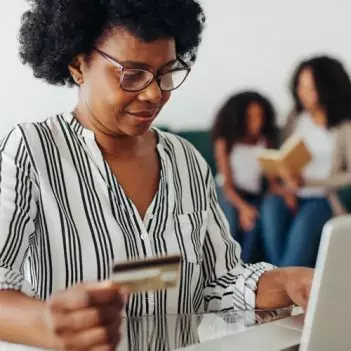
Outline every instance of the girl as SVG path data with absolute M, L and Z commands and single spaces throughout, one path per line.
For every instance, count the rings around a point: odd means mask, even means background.
M 264 97 L 256 92 L 243 92 L 231 97 L 218 112 L 213 128 L 213 137 L 216 161 L 218 172 L 217 181 L 219 200 L 221 206 L 229 222 L 231 231 L 242 246 L 242 253 L 243 259 L 249 262 L 254 262 L 260 259 L 258 235 L 259 229 L 259 208 L 261 203 L 263 187 L 262 171 L 256 159 L 257 150 L 274 145 L 275 133 L 275 114 L 271 103 Z

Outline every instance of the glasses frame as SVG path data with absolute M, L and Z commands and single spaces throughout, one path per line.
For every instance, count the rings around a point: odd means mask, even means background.
M 119 84 L 122 90 L 129 92 L 139 92 L 145 89 L 150 85 L 151 85 L 154 80 L 156 80 L 158 84 L 161 91 L 167 92 L 175 90 L 179 88 L 184 82 L 187 78 L 192 68 L 185 62 L 181 58 L 177 57 L 177 61 L 184 67 L 174 68 L 169 70 L 165 72 L 160 73 L 158 72 L 154 73 L 146 69 L 130 68 L 126 67 L 115 59 L 103 51 L 95 47 L 92 48 L 101 56 L 120 69 L 121 72 Z M 138 70 L 150 73 L 153 77 L 143 88 L 135 90 L 125 89 L 122 85 L 123 78 L 126 70 Z M 163 76 L 171 72 L 176 72 L 179 71 L 187 71 L 187 72 L 182 82 L 175 88 L 167 90 L 161 88 L 161 84 L 160 84 L 162 76 Z

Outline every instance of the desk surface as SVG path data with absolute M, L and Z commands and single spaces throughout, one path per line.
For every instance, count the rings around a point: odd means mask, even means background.
M 122 324 L 122 332 L 123 338 L 120 346 L 118 350 L 123 351 L 146 350 L 179 350 L 185 348 L 196 349 L 188 346 L 207 343 L 212 345 L 212 351 L 216 340 L 223 339 L 249 330 L 260 325 L 286 318 L 293 314 L 293 308 L 277 310 L 257 311 L 215 313 L 188 315 L 149 316 L 125 319 Z
M 238 340 L 238 347 L 234 347 L 235 350 L 242 350 L 241 345 L 245 345 L 246 341 L 242 341 L 243 332 L 254 330 L 257 326 L 263 327 L 262 333 L 265 327 L 277 323 L 282 322 L 295 313 L 291 307 L 286 309 L 258 311 L 228 312 L 200 314 L 184 315 L 146 316 L 141 317 L 125 318 L 122 323 L 122 339 L 117 351 L 149 351 L 188 350 L 213 350 L 215 346 L 217 351 L 228 349 L 228 343 L 233 346 L 233 339 L 235 346 Z M 16 345 L 5 344 L 0 342 L 0 351 L 21 351 L 38 350 L 32 348 Z M 270 339 L 279 338 L 284 338 L 285 336 L 270 330 L 268 333 Z M 289 330 L 289 335 L 297 331 Z M 300 337 L 297 333 L 291 337 Z

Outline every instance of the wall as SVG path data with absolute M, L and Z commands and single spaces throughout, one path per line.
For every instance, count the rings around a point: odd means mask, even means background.
M 288 79 L 295 65 L 300 59 L 315 53 L 328 53 L 341 58 L 349 69 L 351 65 L 351 29 L 350 24 L 351 4 L 350 0 L 296 0 L 292 1 L 272 0 L 202 0 L 203 4 L 207 12 L 208 22 L 197 62 L 185 85 L 178 91 L 174 93 L 171 101 L 161 114 L 158 124 L 167 124 L 175 128 L 205 128 L 210 125 L 214 114 L 218 107 L 230 93 L 243 89 L 258 89 L 270 97 L 275 104 L 280 117 L 279 121 L 283 122 L 283 117 L 290 106 L 290 98 L 288 92 Z M 24 0 L 12 0 L 6 3 L 7 9 L 0 12 L 0 40 L 2 48 L 0 72 L 1 82 L 0 109 L 0 135 L 4 134 L 13 124 L 20 121 L 40 120 L 54 113 L 73 108 L 77 91 L 71 89 L 51 87 L 33 78 L 30 69 L 21 65 L 17 53 L 17 34 L 21 13 L 25 10 Z

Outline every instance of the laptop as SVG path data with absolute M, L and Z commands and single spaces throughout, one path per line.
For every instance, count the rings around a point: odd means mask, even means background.
M 342 351 L 351 350 L 351 335 L 350 331 L 351 321 L 351 263 L 350 259 L 351 241 L 351 216 L 341 216 L 333 219 L 326 224 L 324 228 L 317 261 L 315 274 L 312 286 L 312 291 L 302 334 L 300 350 L 303 351 Z
M 351 350 L 351 333 L 349 329 L 351 325 L 351 260 L 349 259 L 351 251 L 351 216 L 344 216 L 332 219 L 324 227 L 313 280 L 310 300 L 306 316 L 300 314 L 253 328 L 238 334 L 184 348 L 189 351 L 210 351 L 214 350 L 219 351 L 232 349 L 250 351 L 276 351 L 280 350 L 289 351 L 344 351 Z

